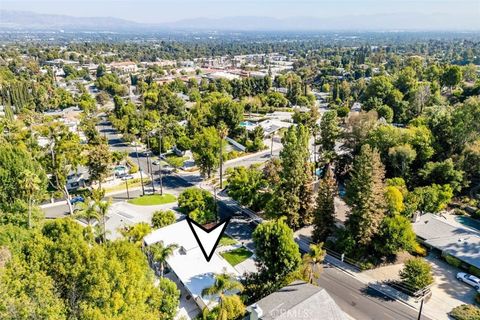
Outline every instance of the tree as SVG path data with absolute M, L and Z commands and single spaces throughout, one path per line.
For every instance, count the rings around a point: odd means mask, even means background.
M 281 166 L 280 177 L 280 183 L 274 187 L 274 191 L 266 209 L 267 213 L 273 217 L 287 217 L 288 224 L 294 228 L 307 224 L 311 222 L 314 208 L 312 167 L 309 162 L 310 155 L 309 150 L 309 134 L 307 129 L 302 124 L 295 127 L 290 127 L 287 131 L 282 139 L 283 148 L 280 153 Z
M 176 219 L 176 217 L 174 211 L 170 210 L 161 210 L 153 212 L 152 223 L 153 228 L 161 228 L 169 225 L 175 223 Z
M 38 176 L 34 173 L 27 169 L 22 172 L 21 179 L 22 188 L 19 190 L 25 195 L 28 205 L 28 228 L 32 228 L 32 208 L 34 200 L 38 197 L 38 194 L 41 190 L 41 184 L 42 182 Z
M 217 315 L 216 319 L 221 320 L 234 320 L 244 315 L 245 311 L 245 307 L 237 295 L 232 295 L 232 292 L 243 292 L 243 285 L 239 282 L 231 275 L 224 273 L 215 275 L 215 281 L 213 285 L 202 290 L 202 297 L 211 296 L 218 296 L 219 306 L 211 313 L 216 313 Z
M 448 66 L 444 71 L 441 77 L 441 81 L 443 85 L 448 87 L 451 89 L 460 83 L 462 79 L 462 71 L 460 67 L 455 65 L 453 66 Z
M 90 198 L 86 198 L 84 202 L 79 203 L 79 208 L 75 213 L 75 217 L 77 218 L 86 220 L 88 227 L 91 228 L 94 221 L 98 221 L 100 217 L 98 209 L 97 204 L 95 201 Z
M 99 191 L 96 191 L 100 194 L 94 196 L 95 202 L 100 220 L 101 226 L 101 236 L 102 242 L 106 242 L 107 231 L 106 230 L 106 224 L 108 211 L 112 203 L 111 197 L 107 200 L 103 200 L 104 194 L 105 194 L 103 190 L 99 188 Z
M 219 159 L 220 149 L 224 147 L 219 138 L 218 137 L 217 130 L 213 127 L 209 127 L 207 128 L 203 128 L 202 132 L 196 135 L 192 143 L 191 149 L 195 160 L 196 165 L 198 166 L 202 174 L 210 178 L 212 171 L 216 169 L 219 165 Z
M 396 186 L 388 185 L 386 188 L 385 193 L 385 197 L 387 212 L 392 215 L 401 213 L 405 209 L 404 202 L 404 197 L 400 189 Z
M 224 141 L 227 136 L 229 131 L 227 127 L 224 122 L 220 122 L 217 129 L 219 136 L 220 142 L 220 146 L 224 145 L 225 141 Z M 219 149 L 219 157 L 220 169 L 219 171 L 220 189 L 223 189 L 223 148 L 221 147 Z
M 292 272 L 296 271 L 300 264 L 301 259 L 298 247 L 294 240 L 292 231 L 285 222 L 285 218 L 265 222 L 257 226 L 253 234 L 253 239 L 256 249 L 257 265 L 261 273 L 265 275 L 268 280 L 273 281 L 277 284 L 281 284 L 285 277 Z
M 360 154 L 355 158 L 350 179 L 347 185 L 346 192 L 346 201 L 352 208 L 346 224 L 347 229 L 355 241 L 364 246 L 369 245 L 374 235 L 377 233 L 385 213 L 384 182 L 384 168 L 377 150 L 372 148 L 368 145 L 364 145 L 361 149 Z
M 43 169 L 40 164 L 33 159 L 31 154 L 24 150 L 22 146 L 15 147 L 9 143 L 4 142 L 0 139 L 0 210 L 9 211 L 9 207 L 11 207 L 18 201 L 23 201 L 28 204 L 28 214 L 27 225 L 31 225 L 31 217 L 33 201 L 41 199 L 43 194 L 46 192 L 47 178 Z
M 66 126 L 55 123 L 51 123 L 40 130 L 49 140 L 49 144 L 42 160 L 45 163 L 46 171 L 52 175 L 50 183 L 55 190 L 62 192 L 69 207 L 70 214 L 73 214 L 73 208 L 70 202 L 70 195 L 66 185 L 68 177 L 71 171 L 76 171 L 79 166 L 85 161 L 82 153 L 83 147 L 80 142 L 79 136 L 69 131 Z
M 383 256 L 389 256 L 394 255 L 401 251 L 412 251 L 417 248 L 416 235 L 413 230 L 412 226 L 409 219 L 398 214 L 393 214 L 395 215 L 385 217 L 381 225 L 377 236 L 374 241 L 375 251 L 379 253 Z
M 409 173 L 410 166 L 416 158 L 417 154 L 415 150 L 408 144 L 403 144 L 405 145 L 400 145 L 392 147 L 388 150 L 388 156 L 389 162 L 393 169 L 394 176 L 408 177 Z
M 422 258 L 413 258 L 406 261 L 403 268 L 400 272 L 400 277 L 402 280 L 403 285 L 407 287 L 410 292 L 413 293 L 417 291 L 425 288 L 433 283 L 434 281 L 432 274 L 432 269 L 430 264 Z
M 210 211 L 214 210 L 215 206 L 214 200 L 212 195 L 207 191 L 196 187 L 188 188 L 181 193 L 178 198 L 178 202 L 179 208 L 188 214 L 190 212 L 196 209 L 204 210 L 206 211 Z
M 0 319 L 20 320 L 25 319 L 54 320 L 67 320 L 65 305 L 56 292 L 54 288 L 55 283 L 44 271 L 36 270 L 28 265 L 25 261 L 16 258 L 4 269 L 0 268 Z
M 323 179 L 321 179 L 319 184 L 316 203 L 316 208 L 314 212 L 314 220 L 313 241 L 317 243 L 325 241 L 332 233 L 335 227 L 335 210 L 334 199 L 337 192 L 337 188 L 333 173 L 329 166 L 327 166 L 325 175 Z
M 323 243 L 319 243 L 318 245 L 314 244 L 310 244 L 310 251 L 303 255 L 302 262 L 301 270 L 300 271 L 303 279 L 311 284 L 315 284 L 319 277 L 322 270 L 322 264 L 326 255 L 326 250 L 323 249 Z
M 158 264 L 160 268 L 160 276 L 163 277 L 164 275 L 165 265 L 167 261 L 168 258 L 173 255 L 174 251 L 178 248 L 178 245 L 174 244 L 168 245 L 169 246 L 164 246 L 161 242 L 157 242 L 149 247 L 148 250 L 151 259 L 153 263 L 154 264 Z
M 331 110 L 324 113 L 321 119 L 320 126 L 320 133 L 321 137 L 320 140 L 322 151 L 326 154 L 331 154 L 335 152 L 334 150 L 336 141 L 340 134 L 340 130 L 339 123 L 337 116 L 337 112 L 335 110 Z
M 129 227 L 125 227 L 125 228 L 120 230 L 121 234 L 131 243 L 132 243 L 140 247 L 142 244 L 144 237 L 150 233 L 151 233 L 151 229 L 150 225 L 144 222 L 141 222 Z
M 8 237 L 3 236 L 10 231 L 4 229 L 0 232 L 2 244 L 10 248 L 13 256 L 5 268 L 0 268 L 0 318 L 5 319 L 50 319 L 54 320 L 75 319 L 116 319 L 147 320 L 166 319 L 173 320 L 178 306 L 179 292 L 171 281 L 165 279 L 157 286 L 144 254 L 138 247 L 125 241 L 113 241 L 103 245 L 87 241 L 84 236 L 84 229 L 71 219 L 59 219 L 45 223 L 41 230 L 32 229 L 24 235 L 17 231 Z
M 460 170 L 455 169 L 455 165 L 450 157 L 449 159 L 441 162 L 428 162 L 423 169 L 419 170 L 419 175 L 422 179 L 424 184 L 428 185 L 433 184 L 437 184 L 442 185 L 447 184 L 451 186 L 454 192 L 458 192 L 462 189 L 464 172 Z
M 450 185 L 440 185 L 434 184 L 430 186 L 420 187 L 415 188 L 408 196 L 406 200 L 407 206 L 414 207 L 410 210 L 414 212 L 414 208 L 422 213 L 437 213 L 446 208 L 446 207 L 453 197 L 453 190 Z
M 259 167 L 252 166 L 248 168 L 242 166 L 238 167 L 234 167 L 227 180 L 228 184 L 228 193 L 232 198 L 236 200 L 241 204 L 253 208 L 253 209 L 258 208 L 261 201 L 261 190 L 266 186 L 266 182 L 263 177 L 263 173 L 257 168 Z
M 112 162 L 112 157 L 108 145 L 104 144 L 100 144 L 95 146 L 90 147 L 87 158 L 87 165 L 90 175 L 90 179 L 94 181 L 98 181 L 100 188 L 102 182 L 107 176 L 110 172 L 110 166 Z

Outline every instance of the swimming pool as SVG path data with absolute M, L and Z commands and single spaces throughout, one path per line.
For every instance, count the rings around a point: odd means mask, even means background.
M 474 219 L 466 216 L 456 216 L 454 220 L 463 225 L 477 230 L 480 231 L 480 221 Z

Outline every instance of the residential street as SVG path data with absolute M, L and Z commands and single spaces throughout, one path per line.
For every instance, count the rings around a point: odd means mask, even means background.
M 339 306 L 344 311 L 357 320 L 415 320 L 418 316 L 418 312 L 403 304 L 387 297 L 375 290 L 367 287 L 366 285 L 340 270 L 330 265 L 326 265 L 318 281 L 319 286 L 325 288 Z M 434 320 L 422 315 L 422 320 Z

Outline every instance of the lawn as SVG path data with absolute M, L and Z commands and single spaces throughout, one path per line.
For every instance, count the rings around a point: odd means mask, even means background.
M 156 194 L 154 195 L 148 195 L 139 197 L 134 199 L 128 200 L 128 203 L 136 205 L 146 206 L 153 205 L 159 205 L 164 204 L 171 203 L 176 201 L 176 197 L 174 195 L 168 194 L 160 195 Z
M 230 237 L 225 235 L 223 235 L 220 240 L 219 243 L 220 246 L 225 246 L 234 245 L 238 242 L 237 241 Z
M 226 259 L 232 266 L 234 266 L 244 261 L 254 254 L 242 246 L 241 248 L 235 249 L 231 251 L 220 253 L 222 257 Z

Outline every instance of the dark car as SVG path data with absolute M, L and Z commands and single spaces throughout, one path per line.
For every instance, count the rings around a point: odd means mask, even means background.
M 75 205 L 75 204 L 80 202 L 84 202 L 84 198 L 80 196 L 77 196 L 71 199 L 70 200 L 71 205 Z

